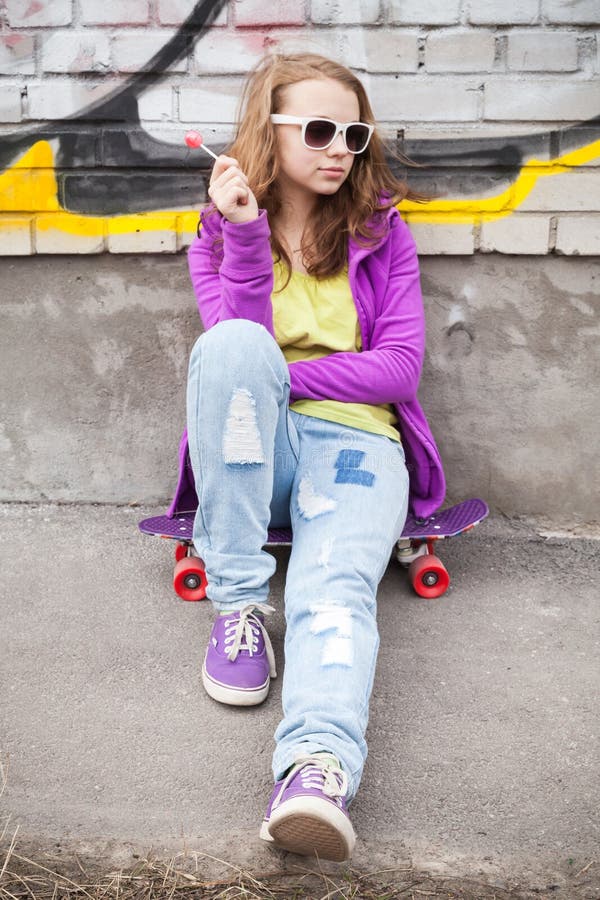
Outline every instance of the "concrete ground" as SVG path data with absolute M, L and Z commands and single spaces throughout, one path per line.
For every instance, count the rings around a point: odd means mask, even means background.
M 262 708 L 242 710 L 220 706 L 204 695 L 198 674 L 212 619 L 210 605 L 179 602 L 170 588 L 172 544 L 138 534 L 136 522 L 156 510 L 105 506 L 13 505 L 0 506 L 0 559 L 3 597 L 0 636 L 0 750 L 6 785 L 0 801 L 0 828 L 39 853 L 71 850 L 126 865 L 134 853 L 168 853 L 195 849 L 227 862 L 264 870 L 291 865 L 291 856 L 269 850 L 258 840 L 258 827 L 269 795 L 272 736 L 280 715 L 280 679 Z M 444 599 L 428 602 L 414 596 L 402 568 L 391 562 L 379 592 L 381 646 L 368 734 L 370 753 L 361 790 L 350 811 L 359 838 L 353 866 L 367 870 L 411 864 L 430 872 L 480 876 L 500 884 L 511 880 L 540 890 L 540 896 L 600 897 L 599 658 L 600 553 L 597 539 L 546 534 L 522 522 L 490 519 L 470 534 L 441 546 L 454 582 Z M 277 609 L 270 628 L 280 669 L 283 643 L 282 591 L 288 550 L 281 547 L 271 597 Z

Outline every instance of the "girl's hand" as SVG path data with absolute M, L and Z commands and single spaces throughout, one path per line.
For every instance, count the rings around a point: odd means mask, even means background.
M 256 199 L 249 186 L 247 177 L 240 169 L 236 160 L 226 156 L 220 155 L 214 165 L 208 191 L 209 196 L 224 218 L 233 223 L 242 223 L 254 220 L 258 217 L 258 207 Z

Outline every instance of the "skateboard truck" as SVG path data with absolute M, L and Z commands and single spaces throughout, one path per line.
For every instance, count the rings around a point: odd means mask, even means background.
M 465 533 L 487 517 L 489 511 L 486 503 L 479 499 L 471 499 L 442 510 L 425 520 L 408 515 L 403 532 L 395 547 L 395 556 L 402 566 L 407 568 L 413 589 L 421 598 L 432 599 L 442 596 L 450 585 L 450 576 L 445 566 L 435 553 L 434 548 L 437 541 Z M 190 511 L 171 516 L 166 515 L 145 519 L 138 524 L 141 532 L 176 540 L 173 586 L 177 595 L 187 601 L 203 600 L 206 596 L 207 580 L 203 561 L 195 555 L 192 537 L 195 511 Z M 265 546 L 292 545 L 292 533 L 290 528 L 269 529 Z

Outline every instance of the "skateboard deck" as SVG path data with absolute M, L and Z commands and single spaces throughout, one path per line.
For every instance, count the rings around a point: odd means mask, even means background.
M 482 499 L 473 498 L 439 511 L 426 519 L 418 519 L 409 514 L 397 546 L 396 557 L 401 564 L 409 568 L 409 573 L 414 589 L 420 596 L 430 599 L 441 596 L 446 590 L 450 582 L 449 575 L 444 565 L 433 552 L 433 545 L 437 541 L 465 533 L 485 519 L 489 511 L 486 503 Z M 189 511 L 171 517 L 164 515 L 144 519 L 139 524 L 139 528 L 143 533 L 177 540 L 174 586 L 176 593 L 185 600 L 204 600 L 206 588 L 206 578 L 202 561 L 193 554 L 192 534 L 195 511 Z M 270 528 L 265 546 L 292 545 L 292 530 L 289 528 Z

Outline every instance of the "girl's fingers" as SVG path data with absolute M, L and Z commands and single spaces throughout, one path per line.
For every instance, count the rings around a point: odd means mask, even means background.
M 248 184 L 248 179 L 243 174 L 238 171 L 233 170 L 233 171 L 225 173 L 223 176 L 211 185 L 212 188 L 218 190 L 223 190 L 232 185 L 241 185 L 247 188 Z
M 209 187 L 208 194 L 210 198 L 221 212 L 224 213 L 224 209 L 230 204 L 231 198 L 240 196 L 245 197 L 248 195 L 249 189 L 245 182 L 241 179 L 237 177 L 229 180 L 225 185 L 213 185 Z
M 222 215 L 232 221 L 245 221 L 257 217 L 257 205 L 246 175 L 239 167 L 237 160 L 230 157 L 220 156 L 215 163 L 211 177 L 208 192 L 210 198 Z
M 246 196 L 249 192 L 249 188 L 246 182 L 237 177 L 229 180 L 226 184 L 220 185 L 213 185 L 209 187 L 208 192 L 211 199 L 218 205 L 220 201 L 224 200 L 234 192 L 240 193 Z
M 210 184 L 223 183 L 230 178 L 236 175 L 241 177 L 247 181 L 246 177 L 239 167 L 237 160 L 227 157 L 219 157 L 213 168 L 211 175 Z
M 237 160 L 233 158 L 224 155 L 220 155 L 215 162 L 212 172 L 212 178 L 217 178 L 232 165 L 237 167 L 238 163 Z
M 209 196 L 216 202 L 220 194 L 225 191 L 234 186 L 249 190 L 248 177 L 236 166 L 231 166 L 219 176 L 211 179 L 209 187 Z
M 210 187 L 218 189 L 225 186 L 229 183 L 236 180 L 244 184 L 248 185 L 248 180 L 244 173 L 236 166 L 231 166 L 216 178 L 213 176 L 210 181 Z
M 234 194 L 236 201 L 236 205 L 245 205 L 248 203 L 249 193 L 248 189 L 240 187 L 235 190 Z
M 248 203 L 250 192 L 249 188 L 238 179 L 229 183 L 220 189 L 210 188 L 208 192 L 211 199 L 215 204 L 221 213 L 225 215 L 234 210 L 237 205 L 245 205 Z

